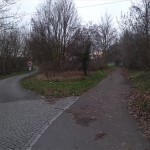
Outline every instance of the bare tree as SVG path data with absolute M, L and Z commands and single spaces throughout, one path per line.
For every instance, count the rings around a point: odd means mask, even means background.
M 21 47 L 22 41 L 22 36 L 19 30 L 17 29 L 14 29 L 10 30 L 1 32 L 0 41 L 0 73 L 3 74 L 9 74 L 14 71 L 18 71 L 23 69 L 23 67 L 24 67 L 22 63 L 24 59 L 22 55 L 23 54 L 22 45 Z
M 100 51 L 102 51 L 103 52 L 104 62 L 107 63 L 107 56 L 111 46 L 116 42 L 116 37 L 117 37 L 115 28 L 113 27 L 112 22 L 111 16 L 106 13 L 104 17 L 101 18 L 101 24 L 100 22 L 98 30 L 99 34 L 98 37 L 99 41 L 99 45 Z
M 16 19 L 16 14 L 14 14 L 10 13 L 10 11 L 16 2 L 14 1 L 16 0 L 0 0 L 0 31 L 7 30 L 7 29 L 11 29 L 14 24 L 14 20 Z
M 89 28 L 87 28 L 83 27 L 83 28 L 78 29 L 75 34 L 73 38 L 71 47 L 72 51 L 72 57 L 75 57 L 78 62 L 82 64 L 82 68 L 84 72 L 84 75 L 87 76 L 87 72 L 90 60 L 91 49 L 92 43 L 91 36 Z
M 137 24 L 137 28 L 138 30 L 136 32 L 142 35 L 140 36 L 142 40 L 141 39 L 142 44 L 142 47 L 140 49 L 142 48 L 143 50 L 142 58 L 143 64 L 149 68 L 150 68 L 150 61 L 149 63 L 150 57 L 150 48 L 149 50 L 150 46 L 149 47 L 150 43 L 150 1 L 148 0 L 142 0 L 141 3 L 142 4 L 137 5 L 133 5 L 133 9 L 135 10 L 136 15 L 134 15 L 135 21 L 136 19 L 135 23 Z
M 44 61 L 50 62 L 54 70 L 58 72 L 62 70 L 65 66 L 66 62 L 69 60 L 70 56 L 68 46 L 70 42 L 72 37 L 76 31 L 77 27 L 79 26 L 79 22 L 77 12 L 73 3 L 72 0 L 61 0 L 63 1 L 58 1 L 54 3 L 51 2 L 53 1 L 48 1 L 40 7 L 37 11 L 38 16 L 34 19 L 32 19 L 32 28 L 30 42 L 30 48 L 32 51 L 33 56 L 35 56 L 35 58 L 41 57 L 41 62 Z
M 122 16 L 122 24 L 124 24 L 123 28 L 122 29 L 121 41 L 121 46 L 123 53 L 123 59 L 125 63 L 126 66 L 132 68 L 150 68 L 150 61 L 149 63 L 150 57 L 150 49 L 149 51 L 150 45 L 150 1 L 148 0 L 140 0 L 142 1 L 138 4 L 132 4 L 132 6 L 130 10 L 130 13 L 127 15 Z
M 19 64 L 17 61 L 21 55 L 21 51 L 20 44 L 21 46 L 20 35 L 18 28 L 17 30 L 16 22 L 19 22 L 15 19 L 17 19 L 16 14 L 11 13 L 12 7 L 13 6 L 17 3 L 16 2 L 15 0 L 0 0 L 0 73 L 4 74 L 8 74 L 11 73 L 12 70 L 15 69 L 17 70 L 18 66 L 17 63 Z

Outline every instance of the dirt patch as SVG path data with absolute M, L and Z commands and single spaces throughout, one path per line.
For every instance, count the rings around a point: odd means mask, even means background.
M 47 99 L 44 99 L 51 105 L 56 103 L 61 100 L 63 100 L 59 98 L 55 98 L 51 97 Z
M 83 107 L 80 107 L 80 108 L 72 110 L 68 110 L 68 114 L 69 113 L 73 115 L 73 119 L 75 120 L 77 124 L 82 126 L 87 127 L 93 122 L 97 120 L 97 117 L 96 117 L 91 114 L 90 114 L 89 110 L 91 110 L 87 107 L 84 107 L 84 110 Z
M 34 76 L 34 79 L 40 80 L 44 80 L 59 81 L 70 81 L 77 80 L 85 78 L 85 77 L 82 71 L 68 71 L 66 72 L 65 72 L 57 74 L 49 73 L 49 74 L 47 77 L 46 75 L 41 73 L 42 74 L 36 74 L 38 75 Z M 90 72 L 89 75 L 95 74 L 94 73 L 94 72 Z
M 137 89 L 137 87 L 134 87 L 134 85 L 132 79 L 131 79 L 128 71 L 124 69 L 123 74 L 125 78 L 133 89 L 132 90 L 131 94 L 130 95 L 127 99 L 128 99 L 128 108 L 130 112 L 131 115 L 138 120 L 139 126 L 140 127 L 136 130 L 142 130 L 144 132 L 144 136 L 148 137 L 149 139 L 150 137 L 150 92 L 144 92 L 143 90 L 143 92 Z
M 106 133 L 101 132 L 103 133 L 99 133 L 95 136 L 94 140 L 96 141 L 102 139 L 106 136 Z
M 77 124 L 81 125 L 86 127 L 90 125 L 90 123 L 93 123 L 91 122 L 98 120 L 96 118 L 92 117 L 87 117 L 77 116 L 73 118 L 76 120 Z

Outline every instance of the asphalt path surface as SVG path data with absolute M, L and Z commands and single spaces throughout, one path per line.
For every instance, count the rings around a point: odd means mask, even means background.
M 122 75 L 120 70 L 113 73 L 114 74 L 103 81 L 97 86 L 86 93 L 78 99 L 75 97 L 61 99 L 53 104 L 38 96 L 29 91 L 23 89 L 20 84 L 21 79 L 30 75 L 28 74 L 1 80 L 0 81 L 0 150 L 72 150 L 150 150 L 150 141 L 142 133 L 133 117 L 129 115 L 129 111 L 127 108 L 127 98 L 132 88 L 127 84 Z
M 76 103 L 72 106 L 59 117 L 48 129 L 41 137 L 35 145 L 34 145 L 32 150 L 150 150 L 150 140 L 145 137 L 141 130 L 140 130 L 136 120 L 129 114 L 129 110 L 127 108 L 127 99 L 131 91 L 131 88 L 125 80 L 122 74 L 121 70 L 117 70 L 109 77 L 104 80 L 96 87 L 92 89 L 79 98 Z
M 29 100 L 38 99 L 42 97 L 36 95 L 31 92 L 26 90 L 21 87 L 20 82 L 22 79 L 36 73 L 37 71 L 23 75 L 21 75 L 5 79 L 1 80 L 0 81 L 0 103 L 4 103 L 17 101 L 24 100 Z
M 30 149 L 42 134 L 63 112 L 65 110 L 76 101 L 76 97 L 65 98 L 63 99 L 59 99 L 53 103 L 46 99 L 41 98 L 41 96 L 35 94 L 22 88 L 20 84 L 20 82 L 23 78 L 35 73 L 37 72 L 31 72 L 33 73 L 18 76 L 9 78 L 2 80 L 0 80 L 0 150 L 26 150 Z

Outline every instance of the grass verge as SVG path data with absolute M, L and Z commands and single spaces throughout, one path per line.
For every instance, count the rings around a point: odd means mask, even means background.
M 139 71 L 132 71 L 134 70 L 131 71 L 130 69 L 129 74 L 131 79 L 134 86 L 134 87 L 143 92 L 150 92 L 150 71 L 143 71 L 145 70 Z
M 107 76 L 107 73 L 105 72 L 98 72 L 90 76 L 85 78 L 72 81 L 58 81 L 42 80 L 38 80 L 33 78 L 29 79 L 28 78 L 23 80 L 22 82 L 22 86 L 26 89 L 28 89 L 35 92 L 40 94 L 46 97 L 57 97 L 57 98 L 73 96 L 78 96 L 89 90 L 91 88 L 95 86 Z
M 129 76 L 131 80 L 132 84 L 134 87 L 134 89 L 131 94 L 129 98 L 129 108 L 131 113 L 135 118 L 139 120 L 139 124 L 142 129 L 144 132 L 145 136 L 149 137 L 150 139 L 150 71 L 135 71 L 131 70 L 133 71 L 129 71 Z

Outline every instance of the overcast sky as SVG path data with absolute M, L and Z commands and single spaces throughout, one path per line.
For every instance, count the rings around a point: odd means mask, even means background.
M 129 0 L 74 0 L 76 7 L 78 11 L 79 16 L 82 18 L 82 21 L 85 25 L 85 22 L 87 22 L 91 21 L 95 23 L 98 23 L 100 20 L 101 16 L 103 16 L 106 12 L 111 15 L 114 19 L 115 21 L 116 19 L 116 17 L 120 17 L 121 11 L 124 13 L 126 13 L 131 5 L 131 1 Z M 42 0 L 20 0 L 19 5 L 20 3 L 20 9 L 19 13 L 20 13 L 24 12 L 26 15 L 23 22 L 27 22 L 29 23 L 31 15 L 35 12 L 38 5 L 44 1 Z

